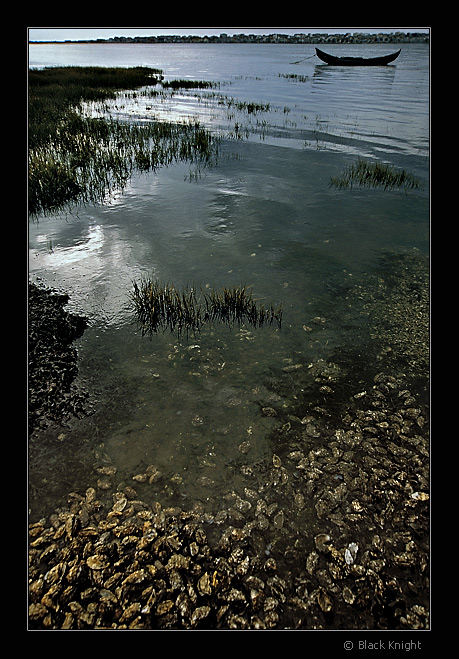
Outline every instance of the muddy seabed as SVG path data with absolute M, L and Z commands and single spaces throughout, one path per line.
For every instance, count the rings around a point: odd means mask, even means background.
M 344 348 L 329 359 L 310 364 L 292 364 L 271 379 L 272 398 L 260 407 L 260 413 L 276 421 L 272 436 L 272 457 L 253 464 L 243 443 L 238 449 L 245 459 L 236 464 L 238 488 L 223 496 L 224 505 L 214 515 L 198 503 L 188 510 L 143 502 L 142 493 L 158 477 L 153 464 L 127 482 L 116 484 L 116 470 L 101 453 L 94 466 L 94 484 L 83 492 L 68 494 L 68 505 L 29 526 L 29 629 L 173 629 L 429 629 L 429 432 L 428 409 L 429 341 L 428 264 L 421 256 L 396 255 L 390 258 L 391 274 L 346 291 L 350 303 L 358 299 L 371 334 L 367 344 Z M 58 399 L 75 405 L 74 393 Z M 70 393 L 72 378 L 61 379 Z

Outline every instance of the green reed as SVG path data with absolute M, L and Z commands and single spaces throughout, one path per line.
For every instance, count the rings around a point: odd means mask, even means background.
M 162 78 L 160 70 L 145 67 L 123 68 L 88 67 L 58 67 L 50 69 L 29 71 L 29 212 L 32 216 L 63 209 L 71 203 L 102 202 L 106 195 L 125 186 L 134 172 L 152 170 L 179 161 L 187 161 L 206 166 L 218 153 L 218 140 L 195 121 L 182 124 L 154 121 L 139 125 L 115 120 L 109 117 L 98 118 L 84 115 L 84 103 L 91 102 L 103 104 L 109 99 L 114 99 L 120 90 L 159 85 Z
M 365 160 L 359 158 L 356 164 L 347 167 L 341 177 L 331 177 L 330 181 L 330 185 L 338 189 L 351 188 L 355 185 L 359 187 L 370 187 L 374 188 L 381 187 L 385 189 L 401 188 L 410 189 L 416 189 L 421 187 L 421 182 L 411 174 L 404 170 L 399 170 L 382 163 L 371 163 Z
M 145 277 L 138 283 L 134 281 L 130 297 L 136 319 L 142 329 L 142 335 L 150 335 L 168 330 L 178 335 L 199 332 L 205 323 L 221 322 L 230 325 L 247 323 L 255 327 L 276 324 L 280 329 L 282 321 L 282 308 L 271 305 L 266 308 L 256 300 L 246 286 L 231 287 L 218 290 L 189 289 L 180 290 L 172 283 L 163 283 Z

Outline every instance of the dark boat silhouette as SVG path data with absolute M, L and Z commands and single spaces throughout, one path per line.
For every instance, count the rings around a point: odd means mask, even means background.
M 401 52 L 401 49 L 394 53 L 388 55 L 370 58 L 354 57 L 340 57 L 331 55 L 317 48 L 316 49 L 316 54 L 320 59 L 330 65 L 347 66 L 381 66 L 386 65 L 395 60 Z

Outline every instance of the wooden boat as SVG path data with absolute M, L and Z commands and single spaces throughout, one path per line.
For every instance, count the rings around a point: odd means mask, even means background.
M 328 54 L 317 48 L 316 49 L 316 54 L 320 59 L 330 65 L 347 66 L 383 66 L 388 64 L 396 59 L 400 53 L 401 49 L 394 53 L 388 55 L 370 58 L 354 57 L 339 57 Z

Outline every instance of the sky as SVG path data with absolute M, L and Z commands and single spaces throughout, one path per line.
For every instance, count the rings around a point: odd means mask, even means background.
M 55 40 L 53 41 L 96 39 L 100 38 L 105 39 L 117 36 L 147 36 L 170 35 L 195 35 L 204 36 L 217 35 L 224 33 L 230 35 L 242 33 L 251 34 L 265 34 L 280 33 L 285 34 L 306 33 L 327 33 L 366 32 L 370 33 L 387 32 L 428 32 L 430 28 L 396 27 L 383 28 L 379 27 L 258 27 L 145 27 L 138 28 L 134 27 L 101 27 L 82 28 L 74 27 L 66 28 L 54 27 L 50 28 L 42 27 L 28 27 L 29 41 Z

